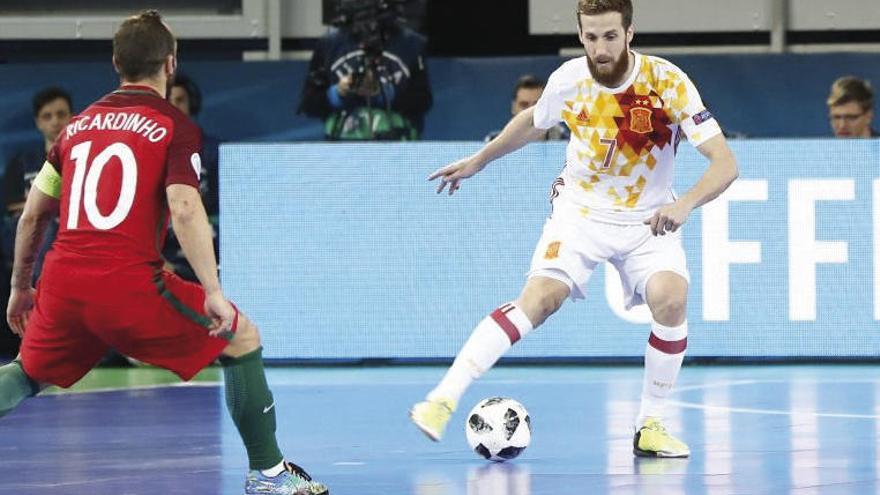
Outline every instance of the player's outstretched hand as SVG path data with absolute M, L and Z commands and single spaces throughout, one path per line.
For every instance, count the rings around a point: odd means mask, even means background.
M 451 195 L 460 188 L 461 181 L 472 176 L 483 169 L 485 165 L 478 162 L 476 158 L 472 156 L 452 163 L 433 172 L 428 178 L 429 182 L 441 178 L 437 191 L 439 195 L 448 184 L 448 194 Z
M 658 209 L 652 217 L 644 221 L 643 223 L 650 226 L 653 235 L 664 235 L 668 232 L 671 233 L 677 231 L 686 221 L 691 211 L 691 208 L 679 200 Z
M 35 291 L 33 288 L 21 289 L 12 287 L 7 308 L 7 322 L 13 333 L 20 337 L 23 337 L 26 325 L 34 304 L 34 295 Z
M 236 315 L 236 311 L 230 302 L 226 300 L 222 293 L 218 291 L 211 294 L 206 295 L 205 304 L 205 313 L 211 321 L 212 325 L 209 331 L 209 335 L 216 337 L 229 337 L 232 333 L 232 328 Z

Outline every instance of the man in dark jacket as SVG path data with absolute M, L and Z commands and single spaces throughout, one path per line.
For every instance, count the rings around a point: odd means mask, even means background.
M 397 20 L 383 3 L 378 2 L 371 10 L 356 12 L 319 40 L 312 57 L 299 111 L 325 120 L 325 136 L 329 140 L 417 140 L 423 128 L 424 115 L 432 105 L 432 95 L 423 58 L 426 39 Z

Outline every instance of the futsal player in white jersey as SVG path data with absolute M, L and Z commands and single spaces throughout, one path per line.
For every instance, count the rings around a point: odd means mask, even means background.
M 552 210 L 535 251 L 525 286 L 517 299 L 501 305 L 478 324 L 440 383 L 410 410 L 413 422 L 433 440 L 439 440 L 465 389 L 492 366 L 516 342 L 546 320 L 567 299 L 584 298 L 588 281 L 596 266 L 608 260 L 620 273 L 627 307 L 647 303 L 654 319 L 646 349 L 644 378 L 640 410 L 634 424 L 634 454 L 653 457 L 688 457 L 688 445 L 668 433 L 662 423 L 663 407 L 679 373 L 687 342 L 686 302 L 689 277 L 680 232 L 691 211 L 720 195 L 738 176 L 736 162 L 719 127 L 686 74 L 668 61 L 629 50 L 633 36 L 631 0 L 579 0 L 577 7 L 578 35 L 587 55 L 564 63 L 551 76 L 538 104 L 514 117 L 499 135 L 477 153 L 435 171 L 429 179 L 440 179 L 438 192 L 455 193 L 464 181 L 493 161 L 540 137 L 549 128 L 563 121 L 571 131 L 564 170 L 552 186 Z M 673 164 L 677 145 L 683 136 L 709 160 L 709 166 L 696 184 L 679 198 L 672 193 Z

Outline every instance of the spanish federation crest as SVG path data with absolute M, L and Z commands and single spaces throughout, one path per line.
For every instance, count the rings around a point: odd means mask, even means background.
M 630 109 L 630 131 L 641 134 L 647 134 L 654 131 L 651 120 L 652 114 L 651 109 L 643 107 L 639 107 Z
M 545 253 L 544 258 L 549 260 L 559 258 L 559 250 L 561 243 L 560 241 L 554 241 L 549 244 Z

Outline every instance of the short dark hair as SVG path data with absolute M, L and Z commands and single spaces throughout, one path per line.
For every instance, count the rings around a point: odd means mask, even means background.
M 520 89 L 542 89 L 546 86 L 545 82 L 534 75 L 530 74 L 525 74 L 518 79 L 514 87 L 512 98 L 515 100 Z
M 72 99 L 68 92 L 59 87 L 52 86 L 43 89 L 39 91 L 33 96 L 32 101 L 33 114 L 36 118 L 44 106 L 57 99 L 64 99 L 72 113 Z
M 577 12 L 578 18 L 578 24 L 580 27 L 580 15 L 597 15 L 609 12 L 617 12 L 621 14 L 624 29 L 628 29 L 632 24 L 633 12 L 633 8 L 631 0 L 578 0 Z
M 831 92 L 827 100 L 828 107 L 843 105 L 852 102 L 858 103 L 864 111 L 872 110 L 874 105 L 874 93 L 870 83 L 866 80 L 851 76 L 847 76 L 837 79 L 832 85 Z
M 174 81 L 172 87 L 181 87 L 187 94 L 189 101 L 189 105 L 190 115 L 193 117 L 197 116 L 201 108 L 201 93 L 200 89 L 196 83 L 184 73 L 177 73 L 174 78 Z
M 113 38 L 113 53 L 120 76 L 125 80 L 135 81 L 155 76 L 163 65 L 167 56 L 175 53 L 175 38 L 163 22 L 160 13 L 155 10 L 146 10 L 139 14 L 126 19 L 120 26 Z

